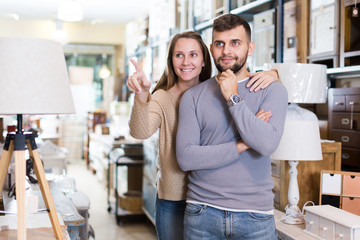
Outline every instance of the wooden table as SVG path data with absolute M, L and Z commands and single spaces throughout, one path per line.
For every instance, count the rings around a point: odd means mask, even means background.
M 49 216 L 48 212 L 38 212 L 40 213 L 26 212 L 26 224 L 27 240 L 40 240 L 56 239 Z M 17 206 L 16 201 L 14 197 L 8 198 L 8 191 L 2 191 L 2 197 L 4 206 L 4 210 L 9 213 L 16 213 L 14 214 L 5 214 L 5 216 L 0 216 L 0 240 L 11 239 L 16 239 L 17 233 Z M 63 218 L 59 212 L 56 212 L 60 223 L 61 230 L 63 234 L 65 240 L 69 240 L 71 239 L 67 230 L 68 226 L 64 222 Z M 30 196 L 28 194 L 28 201 Z M 32 204 L 28 202 L 31 206 Z M 53 200 L 56 201 L 56 199 Z
M 39 213 L 35 214 L 26 214 L 26 222 L 27 240 L 37 240 L 39 239 L 44 240 L 51 240 L 56 239 L 53 231 L 51 223 L 49 217 L 47 213 Z M 0 239 L 16 239 L 17 233 L 17 215 L 6 215 L 4 216 L 0 216 L 0 224 L 1 228 L 0 233 Z M 59 213 L 58 216 L 60 222 L 61 228 L 65 240 L 70 240 L 67 230 L 67 228 L 62 220 L 62 219 Z
M 303 231 L 305 228 L 305 224 L 299 225 L 293 225 L 284 223 L 280 221 L 280 219 L 285 213 L 282 212 L 278 210 L 274 209 L 274 213 L 276 228 L 278 234 L 278 238 L 281 240 L 318 240 L 318 238 L 316 238 L 308 234 Z

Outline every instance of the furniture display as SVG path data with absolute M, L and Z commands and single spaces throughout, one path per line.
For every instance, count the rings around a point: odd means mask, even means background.
M 106 184 L 108 168 L 108 154 L 112 148 L 113 147 L 114 139 L 111 135 L 101 135 L 93 133 L 89 133 L 89 167 L 97 177 L 99 181 L 105 184 Z
M 115 169 L 115 186 L 114 190 L 115 200 L 115 216 L 118 225 L 122 218 L 128 218 L 134 216 L 141 216 L 145 214 L 141 211 L 142 203 L 142 175 L 143 167 L 144 163 L 143 156 L 142 144 L 122 144 L 118 146 L 115 146 L 109 153 L 109 165 L 108 169 L 110 169 L 110 164 L 113 164 Z M 119 186 L 119 167 L 126 167 L 127 173 L 123 174 L 122 181 L 123 184 L 126 183 L 125 189 L 121 189 Z M 111 156 L 111 152 L 116 148 L 120 148 L 124 150 L 124 154 L 117 155 L 115 156 Z M 108 179 L 108 200 L 110 196 L 110 187 L 109 176 Z M 108 210 L 110 213 L 111 209 L 110 200 L 109 199 L 109 206 Z M 107 175 L 110 176 L 110 173 Z
M 313 236 L 317 237 L 321 239 L 336 239 L 356 240 L 360 239 L 360 217 L 330 205 L 324 205 L 320 206 L 309 206 L 305 207 L 306 213 L 306 228 L 305 232 Z
M 296 35 L 297 26 L 296 28 L 297 21 L 295 20 L 297 19 L 296 12 L 296 1 L 290 1 L 284 4 L 284 37 L 283 39 L 284 43 L 283 54 L 283 58 L 284 62 L 289 63 L 293 63 L 297 62 L 297 48 L 299 47 L 299 43 L 297 42 Z
M 149 139 L 144 140 L 143 144 L 144 146 L 144 168 L 143 175 L 144 173 L 143 182 L 143 210 L 151 222 L 155 225 L 155 206 L 157 190 L 156 183 L 156 179 L 157 169 L 156 162 L 158 157 L 159 149 L 159 142 L 158 140 L 159 136 L 159 132 L 154 133 Z
M 77 117 L 73 118 L 68 118 L 62 119 L 59 125 L 59 136 L 58 145 L 67 149 L 67 161 L 71 162 L 81 160 L 83 156 L 84 137 L 86 133 L 86 124 L 85 120 L 81 117 Z
M 268 61 L 282 62 L 282 58 L 283 40 L 279 40 L 283 38 L 282 24 L 282 18 L 283 12 L 282 7 L 283 1 L 259 0 L 254 1 L 234 2 L 234 0 L 213 0 L 209 1 L 199 0 L 179 2 L 161 0 L 157 2 L 157 7 L 149 12 L 148 26 L 144 26 L 144 21 L 134 21 L 127 24 L 126 45 L 131 47 L 126 49 L 126 59 L 133 58 L 143 58 L 144 52 L 149 60 L 146 62 L 151 66 L 143 68 L 147 76 L 158 76 L 158 72 L 152 73 L 152 68 L 162 73 L 166 64 L 162 64 L 157 69 L 157 47 L 163 45 L 167 46 L 172 35 L 176 33 L 190 30 L 198 32 L 203 36 L 204 31 L 210 30 L 210 34 L 206 34 L 211 37 L 211 27 L 215 18 L 221 14 L 230 13 L 241 15 L 253 25 L 255 15 L 260 14 L 256 25 L 259 26 L 256 38 L 261 42 L 255 44 L 259 47 L 259 51 L 255 51 L 258 57 L 253 57 L 253 63 L 248 65 L 251 71 L 255 71 L 255 66 L 261 66 L 264 62 L 264 58 L 260 58 L 266 53 Z M 134 32 L 147 27 L 149 34 L 137 38 L 133 36 L 139 35 Z M 125 71 L 127 75 L 131 75 L 133 70 L 131 65 L 125 59 Z M 153 83 L 159 80 L 155 78 L 149 78 Z M 307 42 L 301 41 L 302 46 L 307 45 Z M 304 47 L 300 47 L 299 53 L 303 52 Z M 143 39 L 149 39 L 145 46 Z M 270 51 L 265 51 L 267 47 L 271 47 Z M 266 17 L 266 23 L 261 23 Z M 169 19 L 169 21 L 164 21 L 161 19 Z M 304 12 L 308 11 L 305 6 Z M 301 38 L 306 35 L 302 33 Z M 279 22 L 274 20 L 279 18 Z M 262 46 L 265 41 L 266 46 Z M 149 74 L 147 69 L 151 69 Z M 140 39 L 135 42 L 134 39 Z M 260 54 L 260 48 L 263 49 Z M 257 58 L 259 63 L 255 62 Z
M 312 201 L 316 204 L 319 204 L 320 174 L 323 169 L 336 170 L 340 171 L 341 167 L 341 143 L 337 142 L 321 142 L 323 161 L 300 161 L 297 167 L 299 172 L 298 179 L 298 183 L 300 195 L 298 206 L 302 208 L 306 201 Z M 279 210 L 283 211 L 288 201 L 288 195 L 287 197 L 289 182 L 289 165 L 286 161 L 272 160 L 272 174 L 274 185 L 273 191 L 275 195 L 274 202 L 274 207 Z
M 352 66 L 356 65 L 360 65 L 360 45 L 358 40 L 359 36 L 360 28 L 359 21 L 359 14 L 355 12 L 358 11 L 357 0 L 343 0 L 345 1 L 340 1 L 341 5 L 340 13 L 341 17 L 340 30 L 341 28 L 340 35 L 340 67 Z
M 352 171 L 360 171 L 360 88 L 330 88 L 328 94 L 329 95 L 328 104 L 329 128 L 328 127 L 329 135 L 328 133 L 329 138 L 342 143 L 342 165 L 341 170 Z
M 358 172 L 335 171 L 323 170 L 321 174 L 320 202 L 320 205 L 330 205 L 335 207 L 340 208 L 346 211 L 360 216 L 360 173 Z
M 97 124 L 102 124 L 106 123 L 106 113 L 104 112 L 88 112 L 87 123 L 87 131 L 85 139 L 84 138 L 83 152 L 85 163 L 88 168 L 90 167 L 89 151 L 90 145 L 89 147 L 90 139 L 90 133 L 94 133 L 95 132 L 95 128 Z
M 253 40 L 256 44 L 256 50 L 253 56 L 253 66 L 258 67 L 262 67 L 266 63 L 271 63 L 275 62 L 276 51 L 275 42 L 275 9 L 271 9 L 254 15 L 253 28 Z
M 339 22 L 338 9 L 338 1 L 332 0 L 310 0 L 310 22 L 309 55 L 309 61 L 313 63 L 327 63 L 329 68 L 338 67 L 338 57 L 339 53 L 338 46 L 339 45 L 338 40 L 339 28 L 337 27 Z
M 143 169 L 144 162 L 143 159 L 143 148 L 142 141 L 134 139 L 122 139 L 116 140 L 112 135 L 103 135 L 95 133 L 90 133 L 89 151 L 90 165 L 95 171 L 96 175 L 100 181 L 106 185 L 107 189 L 108 212 L 114 212 L 118 225 L 122 219 L 143 216 L 145 214 L 141 211 L 142 191 Z

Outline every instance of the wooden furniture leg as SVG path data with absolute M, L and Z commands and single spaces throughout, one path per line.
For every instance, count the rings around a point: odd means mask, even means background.
M 51 195 L 49 186 L 47 181 L 45 177 L 45 173 L 44 170 L 39 154 L 38 150 L 30 143 L 27 144 L 29 151 L 29 153 L 33 160 L 34 167 L 34 171 L 36 175 L 41 190 L 45 205 L 48 210 L 49 217 L 55 234 L 55 236 L 58 240 L 62 240 L 63 238 L 63 234 L 61 230 L 60 223 L 56 212 L 54 203 Z
M 26 198 L 25 189 L 26 164 L 25 157 L 25 151 L 16 150 L 15 153 L 15 175 L 16 191 L 17 213 L 17 239 L 20 240 L 26 239 L 26 221 L 25 223 L 26 218 L 25 199 Z

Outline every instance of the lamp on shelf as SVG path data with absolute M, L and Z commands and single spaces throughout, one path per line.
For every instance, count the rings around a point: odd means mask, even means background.
M 25 208 L 25 151 L 27 147 L 32 158 L 35 172 L 56 238 L 61 240 L 63 236 L 59 222 L 41 161 L 37 148 L 34 137 L 30 132 L 24 132 L 22 128 L 23 115 L 62 114 L 66 114 L 75 113 L 75 111 L 64 55 L 61 44 L 50 40 L 25 38 L 0 38 L 0 70 L 1 74 L 0 83 L 0 115 L 17 115 L 17 127 L 16 132 L 9 132 L 6 138 L 4 147 L 0 161 L 0 189 L 3 186 L 13 152 L 15 156 L 15 174 L 16 190 L 18 239 L 26 239 Z
M 297 178 L 297 169 L 298 161 L 315 161 L 322 160 L 322 155 L 319 124 L 317 116 L 312 112 L 297 105 L 297 103 L 308 104 L 325 103 L 327 94 L 327 83 L 326 66 L 318 64 L 284 63 L 276 63 L 271 66 L 277 69 L 280 77 L 288 92 L 288 101 L 290 104 L 287 112 L 283 135 L 277 150 L 271 155 L 271 159 L 278 160 L 288 160 L 290 167 L 290 177 L 288 193 L 288 204 L 285 209 L 287 211 L 280 221 L 290 224 L 304 224 L 304 218 L 298 206 L 299 198 L 299 190 Z

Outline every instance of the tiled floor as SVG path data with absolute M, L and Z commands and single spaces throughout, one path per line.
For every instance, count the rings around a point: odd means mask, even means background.
M 120 226 L 116 224 L 115 216 L 107 212 L 107 196 L 105 184 L 99 182 L 96 176 L 91 173 L 85 166 L 83 161 L 78 162 L 73 162 L 67 166 L 68 170 L 68 175 L 74 177 L 76 181 L 76 185 L 77 189 L 85 193 L 90 199 L 90 207 L 89 214 L 90 212 L 89 222 L 94 230 L 96 240 L 119 240 L 117 239 L 126 240 L 157 240 L 154 225 L 148 221 L 128 222 L 124 221 Z

